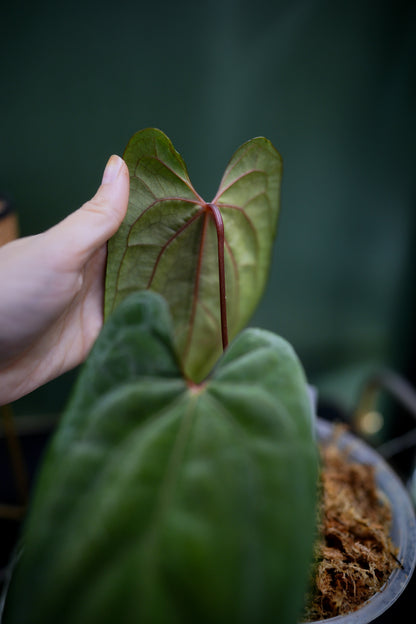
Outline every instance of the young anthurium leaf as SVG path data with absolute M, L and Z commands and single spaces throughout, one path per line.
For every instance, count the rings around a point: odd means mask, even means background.
M 150 289 L 163 295 L 168 302 L 173 319 L 175 343 L 185 375 L 198 383 L 209 373 L 225 345 L 246 325 L 256 306 L 265 287 L 278 218 L 282 164 L 280 155 L 266 138 L 256 138 L 242 145 L 236 152 L 227 167 L 217 193 L 212 202 L 206 203 L 193 188 L 183 159 L 174 149 L 169 139 L 158 129 L 146 129 L 134 134 L 123 155 L 130 172 L 130 197 L 127 215 L 118 232 L 109 242 L 106 283 L 105 317 L 130 293 L 143 289 Z
M 303 600 L 314 534 L 317 461 L 306 383 L 299 362 L 288 344 L 271 333 L 248 329 L 232 343 L 209 380 L 198 387 L 184 381 L 175 362 L 165 302 L 156 293 L 142 292 L 125 300 L 107 322 L 83 370 L 61 424 L 51 444 L 41 472 L 24 533 L 24 551 L 13 576 L 5 609 L 4 624 L 115 624 L 260 624 L 296 622 Z

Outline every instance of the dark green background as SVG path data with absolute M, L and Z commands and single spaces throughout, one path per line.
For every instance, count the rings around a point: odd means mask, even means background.
M 281 220 L 268 289 L 253 322 L 284 335 L 300 354 L 310 380 L 318 384 L 321 394 L 349 404 L 366 373 L 381 363 L 401 367 L 412 330 L 410 299 L 414 282 L 412 237 L 415 231 L 415 184 L 416 22 L 415 3 L 396 0 L 287 1 L 177 0 L 148 2 L 62 3 L 58 2 L 8 3 L 0 12 L 0 191 L 10 194 L 18 207 L 22 235 L 33 234 L 56 223 L 95 193 L 106 160 L 112 152 L 121 153 L 132 133 L 149 125 L 163 129 L 186 160 L 194 185 L 208 199 L 213 195 L 228 159 L 241 143 L 258 134 L 270 138 L 285 159 Z M 75 374 L 69 374 L 16 403 L 16 412 L 59 412 Z

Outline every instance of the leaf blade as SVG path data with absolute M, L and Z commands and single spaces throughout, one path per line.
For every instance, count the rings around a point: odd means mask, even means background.
M 109 242 L 106 282 L 105 317 L 109 316 L 118 303 L 132 292 L 146 287 L 157 256 L 153 256 L 143 267 L 137 257 L 129 258 L 131 252 L 129 247 L 141 246 L 147 248 L 158 235 L 165 242 L 170 234 L 163 235 L 163 227 L 176 231 L 186 223 L 193 206 L 198 205 L 198 198 L 190 183 L 185 164 L 168 139 L 160 130 L 146 129 L 133 135 L 123 155 L 130 172 L 130 195 L 127 215 L 117 234 Z M 180 214 L 173 211 L 171 202 L 175 202 L 183 208 Z M 131 284 L 125 276 L 131 276 Z M 163 158 L 167 163 L 163 167 Z M 140 270 L 134 270 L 137 264 Z M 154 241 L 156 248 L 159 241 Z M 124 274 L 120 273 L 124 266 Z M 168 223 L 171 216 L 172 223 Z
M 236 151 L 227 167 L 214 201 L 221 209 L 224 221 L 224 226 L 228 232 L 229 251 L 237 260 L 240 272 L 239 285 L 240 314 L 241 321 L 236 321 L 240 329 L 245 325 L 253 312 L 262 294 L 266 284 L 273 242 L 275 237 L 280 209 L 280 199 L 282 168 L 282 158 L 270 141 L 262 137 L 258 137 L 244 144 Z
M 161 298 L 147 291 L 124 301 L 103 329 L 87 364 L 46 458 L 26 529 L 24 554 L 18 565 L 6 605 L 5 624 L 30 621 L 34 624 L 73 624 L 148 623 L 265 624 L 271 621 L 296 622 L 306 580 L 315 519 L 314 504 L 317 466 L 305 380 L 295 355 L 285 343 L 268 333 L 249 330 L 236 339 L 219 364 L 212 379 L 199 388 L 188 388 L 172 360 L 173 347 L 163 326 L 167 307 Z M 138 360 L 125 383 L 116 357 L 121 347 L 123 352 L 135 351 Z M 123 329 L 127 318 L 137 330 L 137 339 Z M 156 365 L 150 361 L 149 334 L 157 354 Z M 97 382 L 107 364 L 110 368 L 105 384 Z M 87 391 L 94 372 L 98 379 L 92 382 L 93 396 Z M 277 377 L 282 380 L 280 387 L 272 381 Z
M 124 156 L 130 170 L 131 190 L 127 216 L 119 231 L 109 242 L 106 284 L 105 317 L 127 296 L 137 290 L 149 288 L 163 295 L 168 301 L 174 324 L 175 342 L 185 375 L 198 383 L 209 373 L 222 351 L 223 326 L 221 317 L 217 231 L 209 207 L 192 186 L 183 159 L 174 149 L 169 139 L 159 130 L 148 129 L 136 133 L 127 146 Z M 219 208 L 225 228 L 225 281 L 228 333 L 231 340 L 246 325 L 261 296 L 266 282 L 276 228 L 280 201 L 281 157 L 269 141 L 258 137 L 241 146 L 231 159 L 213 203 Z

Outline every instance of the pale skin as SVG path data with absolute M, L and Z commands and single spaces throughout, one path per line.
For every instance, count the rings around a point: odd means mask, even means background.
M 117 156 L 112 156 L 106 165 L 101 186 L 93 198 L 52 228 L 40 234 L 11 242 L 0 248 L 0 405 L 12 402 L 81 363 L 87 356 L 103 324 L 103 307 L 106 242 L 118 229 L 126 213 L 129 193 L 129 173 L 124 161 Z

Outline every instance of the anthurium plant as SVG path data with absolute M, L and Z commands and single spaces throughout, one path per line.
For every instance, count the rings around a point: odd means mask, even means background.
M 259 137 L 239 147 L 227 167 L 215 198 L 208 204 L 194 191 L 183 160 L 160 130 L 146 129 L 132 136 L 124 156 L 130 170 L 131 186 L 128 214 L 117 235 L 109 242 L 105 307 L 106 323 L 79 377 L 66 410 L 45 457 L 22 538 L 22 552 L 12 578 L 4 612 L 4 623 L 61 624 L 196 624 L 297 622 L 304 601 L 314 537 L 317 457 L 307 385 L 303 369 L 290 344 L 268 331 L 245 327 L 264 289 L 278 217 L 282 159 L 268 140 Z

